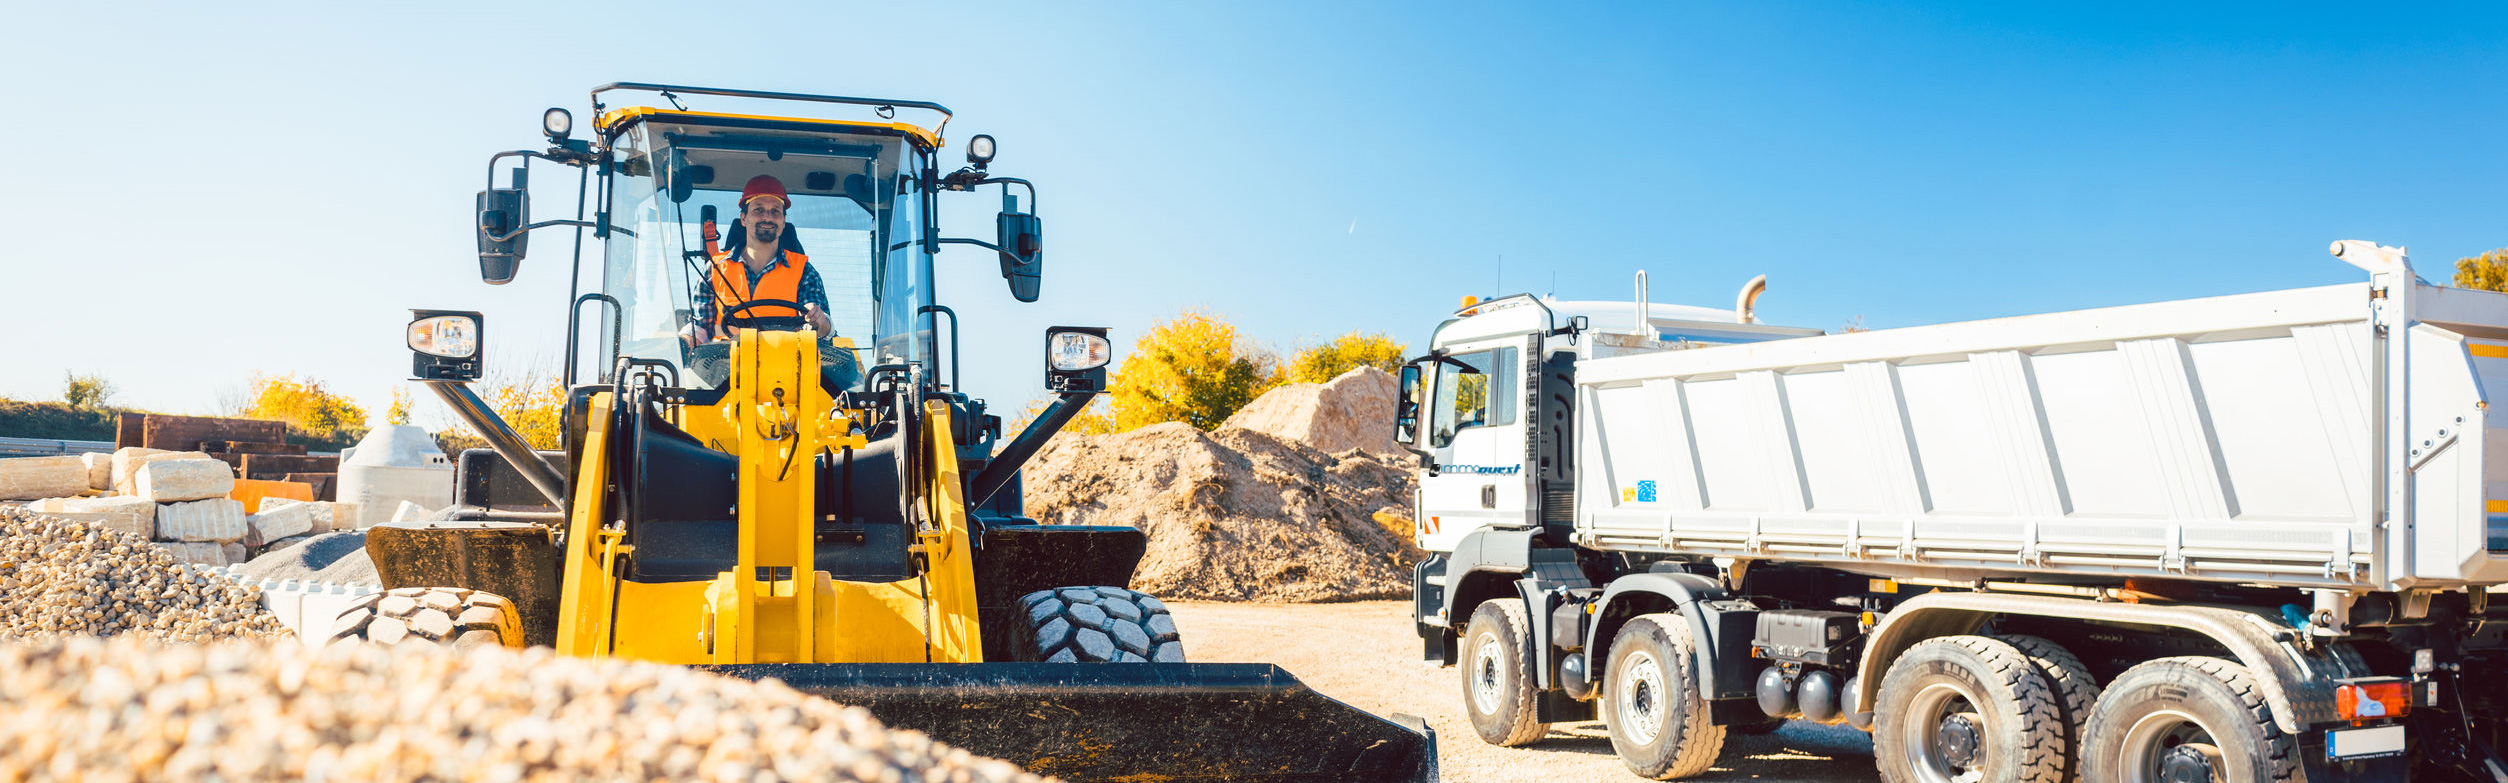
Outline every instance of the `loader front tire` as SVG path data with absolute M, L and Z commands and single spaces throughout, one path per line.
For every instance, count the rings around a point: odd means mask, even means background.
M 1026 619 L 1015 627 L 1017 655 L 1024 661 L 1068 663 L 1186 663 L 1184 648 L 1167 606 L 1150 595 L 1119 587 L 1062 587 L 1030 593 L 1018 600 Z
M 395 644 L 410 643 L 433 644 L 461 649 L 482 646 L 524 647 L 524 638 L 518 613 L 509 600 L 489 593 L 457 588 L 398 588 L 365 596 L 337 615 L 327 644 L 358 643 Z

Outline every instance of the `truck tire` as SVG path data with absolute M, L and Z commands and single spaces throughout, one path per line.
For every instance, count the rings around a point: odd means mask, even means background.
M 1119 587 L 1062 587 L 1031 593 L 1019 599 L 1027 620 L 1016 627 L 1016 648 L 1021 659 L 1036 662 L 1079 663 L 1186 663 L 1184 648 L 1167 606 L 1150 595 Z
M 2086 780 L 2127 782 L 2160 780 L 2164 770 L 2186 775 L 2170 779 L 2214 781 L 2218 783 L 2265 783 L 2299 779 L 2296 743 L 2279 728 L 2250 670 L 2236 663 L 2215 657 L 2189 656 L 2153 660 L 2128 669 L 2109 684 L 2091 712 L 2083 754 Z
M 1519 599 L 1503 598 L 1483 602 L 1474 612 L 1465 631 L 1460 670 L 1464 702 L 1472 724 L 1479 736 L 1490 744 L 1511 747 L 1535 743 L 1546 736 L 1550 725 L 1536 720 L 1537 695 L 1532 661 L 1535 650 L 1529 636 L 1529 624 L 1525 607 Z
M 339 613 L 326 644 L 357 643 L 395 644 L 428 643 L 463 649 L 480 646 L 524 647 L 524 637 L 518 613 L 509 600 L 486 592 L 455 588 L 398 588 L 363 597 Z
M 2009 781 L 2015 783 L 2061 783 L 2068 771 L 2067 731 L 2062 722 L 2061 696 L 2029 657 L 2009 643 L 1983 636 L 1954 636 L 1925 640 L 1910 647 L 1888 667 L 1876 699 L 1873 734 L 1877 767 L 1887 783 L 1938 783 L 1955 780 Z
M 1727 733 L 1725 726 L 1714 725 L 1696 673 L 1696 641 L 1687 618 L 1675 613 L 1656 613 L 1634 617 L 1613 636 L 1603 689 L 1604 715 L 1615 752 L 1632 772 L 1649 779 L 1666 780 L 1696 775 L 1707 770 L 1722 752 Z
M 2067 780 L 2081 780 L 2081 750 L 2084 746 L 2087 722 L 2099 696 L 2099 685 L 2079 658 L 2061 645 L 2042 637 L 2026 635 L 1997 635 L 1998 639 L 2010 644 L 2029 658 L 2056 691 L 2066 732 L 2066 744 L 2071 752 L 2066 760 Z

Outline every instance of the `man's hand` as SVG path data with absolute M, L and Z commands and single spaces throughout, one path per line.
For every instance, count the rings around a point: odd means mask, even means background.
M 803 315 L 806 321 L 818 332 L 823 336 L 830 335 L 830 329 L 829 322 L 824 312 L 820 310 L 816 303 L 809 303 L 804 305 Z

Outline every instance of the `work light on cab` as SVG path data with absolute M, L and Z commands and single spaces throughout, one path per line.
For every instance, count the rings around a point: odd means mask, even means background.
M 571 135 L 572 117 L 568 110 L 561 108 L 550 108 L 543 113 L 543 132 L 553 142 L 562 142 Z
M 967 150 L 967 158 L 970 164 L 980 169 L 986 167 L 994 159 L 996 152 L 996 143 L 994 138 L 985 134 L 979 134 L 974 136 L 969 140 Z
M 1105 386 L 1105 366 L 1111 361 L 1111 347 L 1105 327 L 1054 327 L 1047 330 L 1047 387 L 1055 391 L 1103 390 Z

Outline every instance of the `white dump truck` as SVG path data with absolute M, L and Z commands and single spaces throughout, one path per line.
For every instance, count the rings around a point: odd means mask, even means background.
M 1788 720 L 1851 724 L 1872 732 L 1879 771 L 1891 783 L 2508 780 L 2508 609 L 2489 600 L 2508 579 L 2508 416 L 2491 410 L 2508 388 L 2508 296 L 2422 283 L 2400 249 L 2340 241 L 2334 255 L 2368 272 L 2369 282 L 1837 335 L 1755 323 L 1756 280 L 1733 311 L 1645 303 L 1596 303 L 1518 296 L 1471 303 L 1435 331 L 1429 353 L 1405 366 L 1397 436 L 1423 458 L 1415 540 L 1431 554 L 1415 571 L 1416 622 L 1429 663 L 1459 666 L 1466 708 L 1483 740 L 1506 746 L 1541 741 L 1550 722 L 1603 719 L 1618 755 L 1642 777 L 1673 779 L 1709 769 L 1731 733 L 1771 732 Z

